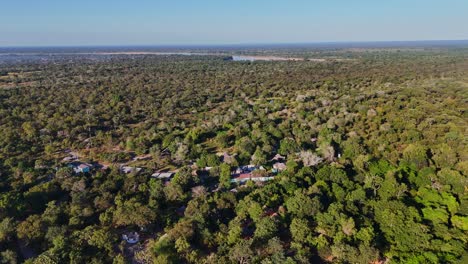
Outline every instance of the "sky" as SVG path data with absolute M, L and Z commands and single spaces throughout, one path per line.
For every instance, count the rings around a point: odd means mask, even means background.
M 443 40 L 455 40 L 468 39 L 468 0 L 275 0 L 104 0 L 1 0 L 0 11 L 0 46 L 74 46 L 121 45 L 205 45 L 340 42 L 379 41 Z

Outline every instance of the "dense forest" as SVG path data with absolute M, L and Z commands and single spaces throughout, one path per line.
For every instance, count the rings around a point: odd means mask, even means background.
M 328 50 L 286 49 L 249 52 L 255 55 L 273 55 L 305 58 L 297 61 L 231 61 L 220 51 L 217 55 L 69 54 L 1 55 L 0 61 L 0 263 L 380 263 L 468 263 L 468 48 L 332 49 Z

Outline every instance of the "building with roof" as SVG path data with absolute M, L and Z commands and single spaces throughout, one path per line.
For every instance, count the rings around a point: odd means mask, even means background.
M 121 166 L 120 169 L 121 172 L 125 174 L 135 173 L 139 173 L 142 169 L 142 168 L 126 166 Z
M 235 155 L 230 155 L 226 152 L 224 152 L 223 155 L 223 162 L 229 164 L 231 164 L 235 162 L 236 161 L 235 159 Z
M 70 163 L 68 166 L 73 169 L 74 173 L 78 174 L 81 173 L 89 173 L 91 170 L 93 166 L 91 164 L 76 162 L 72 162 L 74 163 Z
M 122 239 L 126 241 L 127 243 L 131 244 L 135 244 L 139 242 L 139 234 L 136 232 L 130 232 L 122 235 Z
M 285 163 L 278 162 L 273 165 L 273 167 L 272 172 L 274 173 L 278 173 L 282 171 L 286 170 L 287 167 Z
M 172 172 L 156 172 L 151 175 L 151 177 L 159 179 L 168 180 L 169 180 L 176 174 Z
M 233 174 L 234 174 L 251 173 L 257 170 L 264 170 L 266 169 L 262 166 L 248 165 L 243 166 L 237 167 Z
M 274 177 L 257 176 L 251 173 L 242 173 L 238 175 L 231 179 L 231 183 L 236 183 L 241 184 L 245 183 L 250 180 L 256 182 L 265 182 L 274 179 Z
M 272 159 L 271 161 L 284 161 L 286 158 L 283 156 L 279 154 L 276 154 Z

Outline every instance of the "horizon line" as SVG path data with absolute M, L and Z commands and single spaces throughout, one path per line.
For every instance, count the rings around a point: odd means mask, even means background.
M 109 47 L 224 47 L 247 46 L 275 46 L 296 45 L 339 44 L 353 44 L 394 43 L 410 43 L 433 42 L 468 42 L 468 38 L 464 39 L 435 39 L 413 40 L 373 40 L 351 41 L 323 41 L 301 42 L 251 42 L 229 43 L 204 43 L 184 44 L 180 43 L 166 44 L 93 44 L 77 45 L 73 44 L 31 45 L 0 45 L 0 48 L 83 48 L 90 47 L 88 48 Z

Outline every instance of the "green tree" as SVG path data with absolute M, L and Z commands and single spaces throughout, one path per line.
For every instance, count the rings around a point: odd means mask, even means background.
M 251 248 L 251 240 L 242 240 L 232 247 L 231 248 L 229 252 L 229 258 L 233 261 L 240 264 L 244 264 L 251 263 L 252 259 L 254 258 L 254 254 Z
M 0 243 L 9 241 L 14 233 L 16 228 L 16 224 L 13 218 L 7 217 L 0 222 Z
M 313 198 L 308 196 L 301 191 L 297 190 L 294 195 L 286 200 L 285 203 L 286 207 L 290 213 L 300 218 L 309 216 L 313 216 L 320 211 L 321 207 L 321 203 L 317 197 Z
M 10 250 L 7 250 L 0 252 L 0 263 L 3 264 L 14 264 L 18 263 L 18 260 L 17 255 L 14 251 Z
M 295 242 L 303 245 L 307 245 L 309 243 L 311 234 L 312 234 L 312 231 L 307 220 L 306 219 L 298 218 L 293 218 L 291 222 L 290 229 L 291 234 L 293 239 Z
M 228 164 L 224 163 L 220 165 L 220 171 L 221 169 L 219 180 L 220 184 L 219 184 L 221 188 L 229 188 L 231 185 L 231 168 Z
M 280 147 L 278 152 L 282 155 L 288 155 L 297 152 L 299 149 L 299 147 L 294 139 L 290 138 L 284 138 L 284 139 L 280 141 Z
M 414 165 L 417 169 L 423 169 L 421 168 L 428 166 L 427 148 L 424 146 L 417 144 L 410 144 L 404 149 L 403 154 L 403 161 L 410 165 Z
M 416 256 L 424 257 L 424 253 L 431 248 L 431 242 L 432 236 L 429 232 L 429 228 L 426 226 L 420 223 L 421 218 L 418 212 L 414 207 L 410 207 L 398 201 L 392 201 L 382 202 L 384 201 L 375 203 L 374 209 L 375 215 L 375 219 L 379 225 L 380 229 L 383 233 L 386 239 L 390 244 L 390 255 L 400 258 L 402 260 Z
M 257 166 L 264 165 L 267 161 L 266 155 L 258 146 L 255 152 L 252 156 L 251 160 L 253 164 Z
M 31 242 L 39 240 L 44 237 L 44 228 L 45 228 L 40 216 L 38 215 L 31 215 L 25 220 L 19 223 L 17 227 L 17 234 L 18 238 L 22 239 L 26 239 L 29 242 Z
M 437 167 L 442 168 L 450 168 L 454 166 L 457 162 L 458 161 L 457 154 L 450 146 L 446 144 L 441 145 L 431 149 L 432 155 L 433 153 L 432 159 L 435 163 Z
M 117 207 L 114 213 L 113 217 L 113 221 L 116 226 L 129 226 L 133 225 L 143 227 L 153 223 L 156 219 L 156 214 L 154 210 L 139 202 L 135 198 L 131 198 L 133 199 L 122 201 L 116 200 Z
M 261 241 L 265 241 L 274 237 L 278 231 L 278 228 L 276 223 L 275 220 L 268 217 L 264 217 L 257 221 L 255 225 L 256 227 L 254 235 L 255 238 L 260 240 Z

